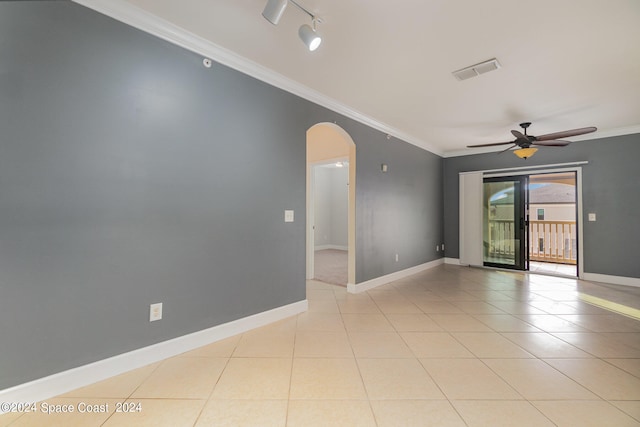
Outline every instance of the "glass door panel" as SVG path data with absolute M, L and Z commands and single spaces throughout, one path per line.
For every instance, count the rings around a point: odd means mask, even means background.
M 517 176 L 515 177 L 507 177 L 485 178 L 483 186 L 483 247 L 484 265 L 505 268 L 525 270 L 527 266 L 526 253 L 527 242 L 526 221 L 526 190 L 527 176 Z

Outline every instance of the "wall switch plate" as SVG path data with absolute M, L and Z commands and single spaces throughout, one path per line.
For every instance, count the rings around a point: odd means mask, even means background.
M 440 248 L 440 246 L 438 245 L 436 245 L 436 251 L 439 252 Z
M 588 221 L 590 221 L 595 222 L 596 220 L 596 213 L 588 213 Z
M 443 252 L 445 250 L 445 246 L 444 242 L 441 246 Z
M 395 257 L 395 261 L 398 262 L 399 260 L 399 256 L 396 252 Z
M 294 222 L 294 210 L 285 210 L 284 213 L 284 221 L 287 222 Z
M 162 319 L 162 313 L 163 303 L 156 303 L 150 305 L 150 315 L 149 320 L 150 322 L 155 321 Z

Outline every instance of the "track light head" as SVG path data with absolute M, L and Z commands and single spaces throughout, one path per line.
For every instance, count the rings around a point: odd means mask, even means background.
M 314 51 L 321 45 L 322 40 L 319 34 L 307 24 L 305 24 L 300 27 L 299 32 L 299 36 L 308 48 L 310 51 Z
M 288 4 L 288 0 L 268 0 L 268 1 L 262 13 L 262 16 L 274 25 L 278 24 Z

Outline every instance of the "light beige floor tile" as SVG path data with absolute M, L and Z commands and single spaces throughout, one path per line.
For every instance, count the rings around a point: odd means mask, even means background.
M 411 358 L 415 357 L 414 355 L 397 332 L 349 332 L 349 339 L 356 358 Z
M 342 317 L 339 313 L 328 313 L 306 312 L 298 315 L 297 330 L 312 331 L 345 331 L 345 326 L 343 322 Z
M 451 335 L 473 353 L 477 358 L 533 358 L 534 356 L 498 333 L 472 332 L 456 332 Z
M 512 387 L 528 400 L 567 400 L 572 399 L 577 400 L 598 399 L 598 397 L 571 379 L 539 359 L 484 359 L 484 363 L 488 366 Z
M 492 301 L 491 304 L 502 310 L 508 314 L 516 315 L 531 314 L 540 314 L 542 315 L 547 314 L 545 312 L 528 304 L 528 303 L 521 301 Z
M 215 387 L 211 398 L 218 399 L 269 399 L 276 400 L 288 398 L 292 363 L 292 359 L 266 358 L 239 358 L 230 360 L 228 364 Z
M 541 330 L 530 324 L 512 315 L 504 314 L 505 315 L 495 314 L 487 314 L 489 315 L 476 314 L 474 317 L 494 330 L 498 332 L 542 332 Z
M 437 301 L 429 300 L 419 300 L 414 302 L 424 313 L 431 314 L 460 314 L 464 312 L 461 309 L 457 307 L 450 302 L 442 300 Z
M 281 358 L 292 357 L 294 346 L 295 330 L 251 331 L 243 334 L 234 351 L 232 357 L 256 357 Z
M 530 305 L 531 305 L 544 311 L 549 314 L 558 315 L 568 315 L 575 314 L 579 312 L 577 307 L 562 302 L 554 301 L 530 301 Z
M 640 331 L 640 322 L 631 318 L 616 314 L 576 314 L 572 315 L 560 315 L 559 317 L 590 330 L 594 332 L 636 332 Z
M 354 359 L 298 358 L 294 360 L 291 380 L 290 399 L 318 399 L 331 400 L 335 399 L 352 400 L 362 400 L 367 398 L 358 367 Z
M 466 292 L 463 290 L 459 290 L 455 291 L 448 289 L 442 289 L 435 292 L 439 295 L 444 299 L 453 303 L 459 302 L 470 301 L 477 301 L 479 298 L 476 296 Z
M 490 328 L 470 315 L 466 314 L 430 314 L 430 317 L 441 327 L 446 331 L 455 332 L 493 332 Z
M 43 426 L 52 427 L 69 427 L 76 426 L 80 427 L 101 426 L 115 411 L 115 406 L 117 402 L 123 402 L 119 399 L 95 398 L 65 398 L 59 397 L 40 402 L 31 408 L 32 412 L 26 413 L 16 419 L 13 414 L 0 416 L 0 423 L 4 423 L 5 419 L 9 420 L 10 418 L 15 420 L 10 426 L 27 427 L 39 427 Z M 92 408 L 96 405 L 102 405 L 99 409 L 105 412 L 88 412 L 86 408 Z
M 547 359 L 546 362 L 602 398 L 609 400 L 640 400 L 640 378 L 634 376 L 604 361 L 597 359 Z
M 386 316 L 389 321 L 397 331 L 429 332 L 438 331 L 442 331 L 442 328 L 436 323 L 426 314 L 387 314 Z
M 206 400 L 186 400 L 164 399 L 146 399 L 136 400 L 134 399 L 130 401 L 135 404 L 140 403 L 140 412 L 118 413 L 113 414 L 104 425 L 106 427 L 112 427 L 121 426 L 126 427 L 133 426 L 168 427 L 193 426 L 197 418 L 205 404 Z
M 0 414 L 0 426 L 4 427 L 8 426 L 13 422 L 20 417 L 24 415 L 24 412 L 8 412 L 9 413 Z M 17 407 L 16 410 L 17 411 Z
M 639 378 L 640 378 L 640 359 L 635 358 L 633 359 L 615 359 L 609 358 L 611 359 L 602 359 L 607 362 Z
M 419 359 L 423 365 L 440 388 L 450 400 L 486 399 L 497 400 L 519 400 L 523 397 L 490 369 L 481 361 L 477 359 Z
M 136 390 L 131 396 L 135 398 L 202 399 L 208 398 L 216 382 L 227 363 L 227 359 L 219 358 L 196 358 L 176 357 L 164 361 Z
M 399 399 L 403 400 L 412 399 L 444 399 L 443 395 L 434 382 L 416 359 L 358 359 L 357 361 L 369 398 L 375 400 Z
M 464 427 L 466 425 L 452 406 L 448 401 L 432 400 L 375 400 L 370 402 L 379 427 Z
M 618 340 L 610 338 L 607 334 L 588 332 L 590 333 L 553 333 L 554 336 L 597 357 L 606 358 L 640 358 L 640 350 L 626 345 Z
M 613 426 L 620 427 L 629 426 L 639 427 L 640 423 L 632 418 L 609 403 L 601 401 L 537 401 L 532 403 L 545 415 L 555 423 L 558 427 L 572 427 L 576 426 L 585 427 L 592 427 Z
M 448 332 L 400 332 L 401 336 L 416 357 L 423 358 L 470 358 L 474 357 L 472 353 L 459 342 Z
M 311 312 L 334 313 L 339 313 L 340 311 L 336 300 L 317 300 L 311 299 L 313 300 L 308 300 L 308 311 Z
M 511 427 L 515 426 L 522 427 L 535 427 L 554 426 L 554 424 L 529 403 L 524 401 L 490 401 L 476 400 L 470 401 L 456 401 L 452 402 L 455 407 L 469 427 Z
M 253 427 L 257 426 L 264 427 L 284 427 L 286 424 L 288 400 L 210 400 L 206 405 L 195 426 L 198 427 Z
M 588 330 L 580 326 L 554 315 L 546 314 L 542 315 L 538 314 L 530 314 L 526 315 L 520 315 L 516 316 L 529 323 L 543 331 L 552 333 L 559 332 L 588 332 Z
M 396 313 L 399 314 L 411 314 L 413 313 L 418 314 L 422 313 L 422 310 L 412 303 L 408 301 L 395 301 L 382 300 L 378 301 L 375 301 L 381 311 L 386 314 Z
M 452 303 L 463 311 L 468 314 L 505 314 L 505 312 L 498 308 L 486 302 L 482 301 L 455 301 Z
M 368 401 L 348 401 L 296 400 L 291 400 L 289 404 L 288 412 L 287 427 L 319 427 L 338 426 L 361 427 L 375 427 L 376 423 Z
M 394 331 L 394 328 L 383 314 L 350 314 L 346 313 L 342 315 L 346 331 L 356 331 L 383 332 Z
M 617 341 L 625 345 L 633 348 L 640 351 L 640 332 L 608 332 L 610 333 L 603 334 L 612 340 Z M 636 321 L 639 325 L 640 325 L 640 321 Z
M 336 287 L 338 285 L 334 285 L 323 282 L 316 280 L 310 279 L 306 281 L 306 286 L 307 290 L 312 290 L 316 289 L 323 290 L 332 289 Z
M 332 300 L 332 301 L 336 299 L 333 289 L 307 289 L 307 299 L 310 300 Z
M 341 358 L 350 357 L 354 357 L 352 349 L 347 336 L 347 332 L 319 331 L 298 331 L 296 334 L 294 354 L 296 358 L 301 357 Z
M 81 397 L 85 398 L 89 397 L 102 398 L 116 398 L 125 399 L 129 397 L 136 389 L 145 380 L 160 366 L 161 362 L 158 362 L 126 373 L 125 373 L 94 384 L 72 391 L 61 396 L 62 397 Z
M 503 333 L 502 335 L 534 355 L 540 358 L 592 358 L 593 356 L 548 333 Z
M 640 401 L 612 401 L 608 402 L 615 406 L 622 411 L 633 418 L 640 423 Z
M 230 358 L 241 338 L 241 335 L 237 335 L 199 348 L 179 355 L 182 357 L 203 357 L 226 358 Z
M 381 311 L 376 303 L 372 300 L 359 300 L 347 299 L 342 301 L 338 301 L 338 306 L 341 313 L 371 313 L 369 314 L 381 313 Z

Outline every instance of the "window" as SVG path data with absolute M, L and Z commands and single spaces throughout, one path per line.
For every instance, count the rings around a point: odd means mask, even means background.
M 537 211 L 537 220 L 544 220 L 545 210 L 544 208 L 538 208 Z

